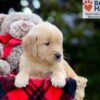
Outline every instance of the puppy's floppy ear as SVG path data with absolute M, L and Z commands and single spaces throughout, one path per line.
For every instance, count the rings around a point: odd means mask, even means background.
M 37 37 L 36 36 L 26 35 L 23 39 L 22 45 L 23 51 L 27 54 L 31 55 L 32 56 L 36 56 L 37 54 Z

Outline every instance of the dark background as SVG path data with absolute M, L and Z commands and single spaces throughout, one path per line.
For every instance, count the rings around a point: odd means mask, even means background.
M 45 20 L 47 20 L 54 24 L 58 26 L 63 33 L 64 37 L 64 52 L 65 58 L 70 64 L 75 71 L 80 75 L 88 78 L 88 84 L 86 90 L 86 95 L 84 100 L 100 100 L 100 56 L 100 19 L 96 19 L 92 20 L 91 19 L 85 20 L 87 19 L 82 19 L 82 1 L 80 0 L 0 0 L 0 13 L 7 13 L 5 14 L 15 11 L 23 11 L 26 13 L 34 12 L 38 14 Z

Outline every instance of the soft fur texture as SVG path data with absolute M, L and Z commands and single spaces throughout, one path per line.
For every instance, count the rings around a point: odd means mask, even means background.
M 0 14 L 0 35 L 1 33 L 1 26 L 4 20 L 7 15 L 5 14 Z
M 53 85 L 62 87 L 66 84 L 65 80 L 66 76 L 66 74 L 62 65 L 63 55 L 62 44 L 63 38 L 62 34 L 59 29 L 55 26 L 50 24 L 51 23 L 44 22 L 38 25 L 29 32 L 28 34 L 23 40 L 22 47 L 23 45 L 23 53 L 21 57 L 20 66 L 20 71 L 18 75 L 16 76 L 15 85 L 18 87 L 25 87 L 27 84 L 28 86 L 29 76 L 35 77 L 33 78 L 38 78 L 51 77 L 51 80 Z M 60 54 L 61 56 L 58 60 L 56 57 L 55 54 Z
M 0 18 L 2 18 L 1 25 L 1 31 L 4 35 L 7 32 L 9 32 L 10 35 L 15 38 L 22 40 L 25 35 L 30 31 L 30 29 L 39 23 L 43 21 L 42 20 L 38 15 L 32 14 L 28 15 L 21 12 L 17 13 L 18 12 L 7 15 L 3 15 L 3 13 Z M 10 54 L 5 60 L 1 59 L 0 60 L 0 68 L 1 74 L 7 74 L 18 69 L 19 64 L 19 60 L 22 53 L 22 49 L 21 45 L 20 45 L 13 47 L 13 48 Z M 4 44 L 0 43 L 0 56 L 2 59 Z M 37 24 L 36 22 L 37 19 Z M 31 18 L 32 17 L 34 18 Z
M 19 61 L 20 57 L 22 53 L 22 49 L 21 45 L 18 45 L 14 47 L 13 48 L 11 51 L 10 55 L 4 60 L 5 59 L 0 59 L 0 68 L 2 72 L 1 74 L 7 74 L 15 70 L 16 69 L 18 69 Z M 22 39 L 29 31 L 31 27 L 35 27 L 33 26 L 35 25 L 26 21 L 18 20 L 20 21 L 18 21 L 11 25 L 10 29 L 10 33 L 9 33 L 11 36 L 16 38 L 22 40 Z M 5 45 L 2 43 L 0 43 L 0 57 L 2 58 L 3 53 L 3 49 Z
M 63 39 L 61 31 L 55 26 L 47 22 L 43 22 L 35 27 L 24 37 L 22 45 L 23 47 L 23 53 L 20 60 L 20 70 L 17 76 L 16 77 L 15 82 L 15 86 L 18 87 L 26 87 L 27 84 L 28 86 L 29 77 L 31 76 L 35 78 L 38 78 L 51 77 L 51 81 L 54 86 L 56 86 L 63 87 L 65 84 L 65 79 L 66 77 L 70 77 L 74 78 L 77 82 L 77 88 L 76 95 L 75 99 L 78 100 L 83 100 L 84 96 L 84 91 L 87 81 L 87 79 L 83 77 L 78 76 L 71 68 L 69 64 L 63 59 L 63 48 L 62 43 Z M 55 55 L 56 53 L 60 53 L 61 54 L 61 58 L 57 60 L 56 58 L 55 60 Z
M 25 14 L 21 12 L 16 12 L 18 13 L 12 13 L 7 15 L 5 14 L 0 14 L 0 34 L 5 34 L 5 32 L 9 32 L 14 37 L 16 37 L 20 39 L 23 38 L 26 33 L 28 33 L 29 29 L 30 29 L 30 25 L 28 23 L 32 23 L 36 25 L 42 22 L 42 20 L 38 15 L 34 14 Z M 14 47 L 11 52 L 10 56 L 5 60 L 7 61 L 3 60 L 0 60 L 0 74 L 7 74 L 11 72 L 12 71 L 14 71 L 14 69 L 18 68 L 19 60 L 20 56 L 22 53 L 22 49 L 21 45 Z M 83 100 L 84 94 L 84 90 L 86 86 L 87 80 L 86 78 L 78 76 L 71 68 L 69 64 L 64 60 L 62 60 L 62 68 L 63 66 L 67 74 L 67 77 L 71 77 L 75 79 L 77 82 L 77 87 L 76 96 L 76 100 Z M 0 55 L 2 58 L 3 50 L 4 45 L 0 43 Z M 44 33 L 45 29 L 43 30 L 41 30 L 41 35 L 40 35 L 41 37 Z M 51 72 L 49 73 L 48 74 L 45 70 L 44 73 L 46 73 L 46 76 L 50 76 Z M 44 76 L 40 71 L 40 73 L 39 77 L 40 76 L 44 77 Z M 46 54 L 41 54 L 42 57 L 46 56 L 44 55 Z M 41 53 L 45 51 L 44 50 L 40 50 Z M 27 30 L 26 26 L 28 25 L 29 28 Z M 21 24 L 22 23 L 26 23 L 26 24 Z M 39 63 L 45 62 L 43 61 Z M 40 66 L 42 65 L 40 64 L 39 64 Z M 18 24 L 19 22 L 20 24 Z M 49 27 L 48 25 L 47 27 Z M 19 81 L 21 81 L 20 79 Z M 49 33 L 50 35 L 50 32 Z M 48 63 L 47 64 L 48 66 Z
M 1 26 L 1 33 L 4 34 L 4 33 L 9 31 L 10 29 L 11 24 L 15 23 L 14 22 L 19 20 L 30 21 L 30 22 L 36 24 L 34 25 L 41 23 L 42 21 L 42 19 L 37 15 L 33 13 L 31 14 L 26 14 L 22 12 L 13 12 L 15 13 L 11 13 L 8 15 L 3 15 L 5 14 L 1 15 L 1 17 L 2 15 L 1 20 L 3 19 Z

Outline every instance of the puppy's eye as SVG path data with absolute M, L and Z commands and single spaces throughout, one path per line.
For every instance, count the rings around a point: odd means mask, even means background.
M 46 46 L 49 46 L 50 44 L 50 42 L 45 43 Z

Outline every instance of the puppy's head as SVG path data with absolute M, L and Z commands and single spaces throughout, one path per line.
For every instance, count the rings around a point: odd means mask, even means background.
M 34 59 L 32 60 L 37 59 L 41 62 L 47 62 L 51 64 L 57 63 L 61 61 L 63 58 L 63 46 L 62 48 L 63 37 L 61 31 L 55 26 L 47 22 L 44 22 L 40 24 L 31 29 L 29 33 L 24 37 L 22 45 L 24 53 L 27 55 L 30 55 L 28 56 Z

